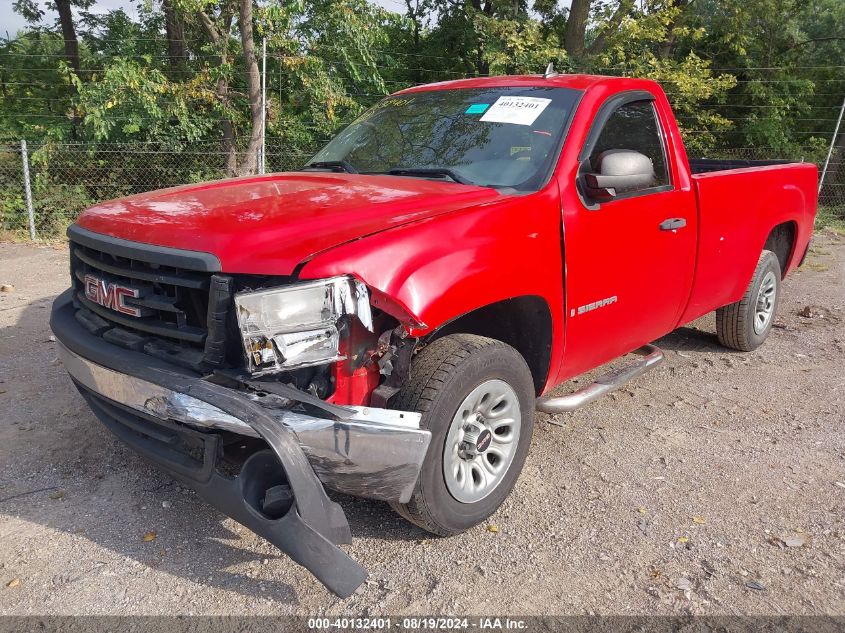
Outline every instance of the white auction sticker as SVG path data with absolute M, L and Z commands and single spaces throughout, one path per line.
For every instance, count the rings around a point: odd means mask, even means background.
M 479 121 L 489 122 L 508 123 L 520 125 L 531 125 L 551 102 L 552 99 L 521 96 L 501 96 L 486 112 Z

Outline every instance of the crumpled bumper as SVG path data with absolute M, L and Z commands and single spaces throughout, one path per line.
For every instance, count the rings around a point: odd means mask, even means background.
M 70 293 L 64 293 L 54 302 L 51 324 L 64 366 L 99 419 L 119 437 L 146 458 L 200 494 L 207 502 L 271 542 L 315 575 L 328 588 L 341 597 L 349 596 L 366 578 L 366 572 L 336 545 L 352 541 L 350 529 L 340 506 L 328 499 L 322 484 L 341 491 L 367 497 L 404 502 L 410 497 L 430 440 L 430 432 L 419 428 L 419 413 L 352 407 L 343 418 L 279 408 L 276 399 L 253 392 L 228 388 L 185 373 L 146 355 L 117 347 L 89 333 L 76 321 Z M 261 450 L 248 457 L 236 475 L 226 474 L 221 467 L 222 444 L 219 429 L 263 439 L 271 450 Z

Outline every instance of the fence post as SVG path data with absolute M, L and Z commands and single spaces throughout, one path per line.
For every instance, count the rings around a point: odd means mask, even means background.
M 818 194 L 820 194 L 822 189 L 835 144 L 839 131 L 845 109 L 845 98 L 843 101 L 840 111 L 835 129 L 831 139 L 831 141 L 829 149 L 819 181 Z
M 29 234 L 32 241 L 36 240 L 34 211 L 32 199 L 27 145 L 26 140 L 21 140 L 21 149 L 23 172 L 24 185 L 28 219 Z
M 259 173 L 262 175 L 265 174 L 266 132 L 266 36 L 262 41 L 262 77 L 261 82 L 262 86 L 261 105 L 262 109 L 261 124 L 261 131 L 262 137 L 260 155 Z

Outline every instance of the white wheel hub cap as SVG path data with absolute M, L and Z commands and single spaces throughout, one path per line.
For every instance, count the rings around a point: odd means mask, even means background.
M 517 394 L 509 384 L 501 380 L 496 379 L 486 381 L 471 391 L 459 406 L 448 431 L 443 453 L 443 472 L 447 489 L 456 500 L 463 503 L 474 503 L 488 496 L 502 481 L 515 456 L 520 434 L 521 412 Z
M 761 283 L 757 295 L 753 325 L 754 332 L 759 335 L 765 331 L 773 317 L 776 302 L 777 282 L 776 277 L 774 272 L 768 270 Z

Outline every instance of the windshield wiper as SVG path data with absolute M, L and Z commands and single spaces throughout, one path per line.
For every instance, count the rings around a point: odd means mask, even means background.
M 359 173 L 357 169 L 348 162 L 344 160 L 334 160 L 330 161 L 317 161 L 306 164 L 303 168 L 304 171 L 310 168 L 319 169 L 328 169 L 334 171 L 341 171 L 352 174 L 356 174 Z
M 445 168 L 404 168 L 400 167 L 391 169 L 385 173 L 392 175 L 415 177 L 434 177 L 447 178 L 457 183 L 468 185 L 474 184 L 473 182 L 461 176 L 451 169 Z

